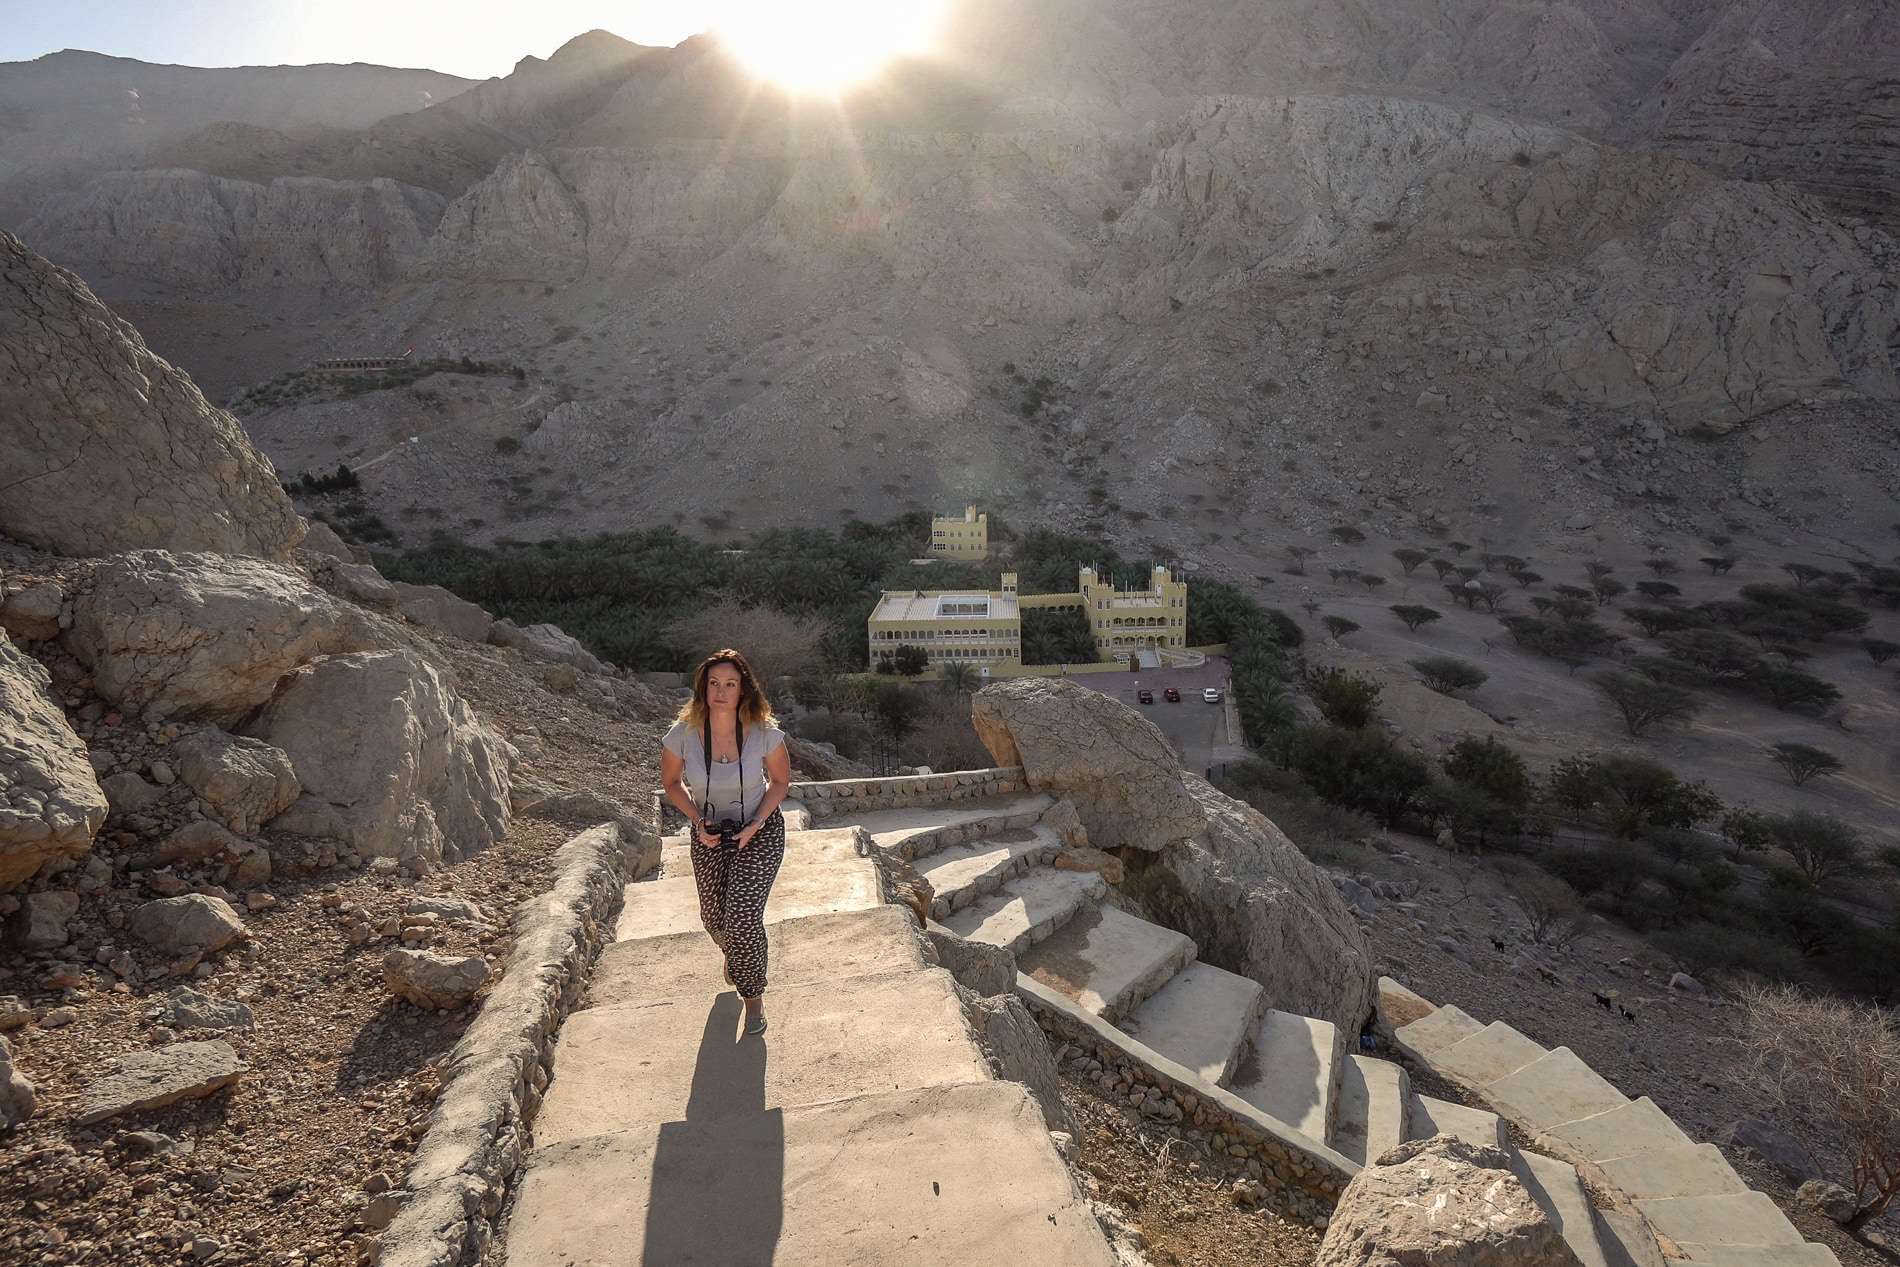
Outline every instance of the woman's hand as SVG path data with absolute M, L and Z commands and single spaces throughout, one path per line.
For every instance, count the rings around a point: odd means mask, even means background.
M 757 822 L 748 822 L 744 828 L 737 835 L 737 848 L 742 850 L 748 847 L 754 837 L 763 825 Z
M 696 825 L 695 836 L 700 845 L 707 848 L 716 848 L 720 842 L 720 838 L 716 831 L 709 830 L 704 823 Z

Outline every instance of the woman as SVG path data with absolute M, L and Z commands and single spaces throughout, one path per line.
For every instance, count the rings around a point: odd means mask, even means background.
M 790 790 L 790 755 L 766 698 L 742 653 L 728 648 L 708 657 L 694 673 L 692 696 L 663 740 L 662 779 L 668 799 L 687 819 L 693 839 L 691 851 L 702 921 L 725 957 L 725 978 L 744 1000 L 748 1036 L 766 1032 L 763 999 L 767 981 L 767 945 L 762 915 L 785 850 L 785 823 L 779 807 Z

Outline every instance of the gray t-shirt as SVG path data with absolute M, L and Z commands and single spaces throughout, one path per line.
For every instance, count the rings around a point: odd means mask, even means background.
M 713 809 L 710 822 L 726 819 L 749 822 L 763 801 L 767 789 L 766 756 L 785 743 L 784 733 L 775 727 L 747 729 L 743 737 L 742 762 L 721 763 L 715 758 L 709 796 L 703 732 L 682 721 L 676 722 L 663 738 L 663 748 L 684 759 L 684 782 L 695 805 L 703 808 L 710 798 Z M 744 804 L 740 806 L 741 764 L 743 764 Z

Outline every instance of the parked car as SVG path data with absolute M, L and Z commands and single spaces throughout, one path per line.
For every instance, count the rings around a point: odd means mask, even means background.
M 1178 689 L 1173 687 L 1165 688 L 1164 697 L 1168 702 L 1181 702 L 1182 698 Z
M 1208 687 L 1203 689 L 1202 693 L 1202 697 L 1205 702 L 1212 703 L 1220 703 L 1222 699 L 1220 688 Z
M 1154 701 L 1152 691 L 1147 689 L 1140 689 L 1137 693 L 1137 697 L 1138 703 L 1145 705 L 1152 704 Z

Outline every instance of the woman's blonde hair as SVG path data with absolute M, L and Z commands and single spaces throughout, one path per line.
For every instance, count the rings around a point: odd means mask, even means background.
M 741 694 L 738 712 L 741 724 L 747 728 L 768 728 L 776 725 L 776 718 L 763 690 L 743 654 L 735 649 L 725 649 L 714 653 L 703 661 L 694 672 L 691 696 L 676 718 L 697 731 L 705 729 L 708 713 L 707 697 L 710 672 L 720 664 L 731 664 L 740 675 Z

